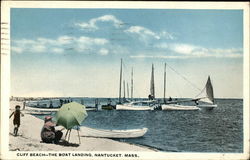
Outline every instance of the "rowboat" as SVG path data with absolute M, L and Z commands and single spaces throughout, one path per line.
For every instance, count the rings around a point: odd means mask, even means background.
M 121 130 L 112 130 L 96 129 L 83 126 L 81 126 L 80 129 L 80 136 L 87 137 L 91 137 L 108 138 L 134 138 L 141 137 L 145 135 L 148 129 L 146 128 L 137 129 Z

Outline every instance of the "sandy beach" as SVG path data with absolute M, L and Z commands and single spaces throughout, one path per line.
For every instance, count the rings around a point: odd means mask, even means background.
M 13 116 L 9 121 L 10 126 L 9 131 L 9 149 L 12 151 L 18 151 L 16 150 L 23 151 L 149 151 L 153 152 L 157 150 L 150 148 L 116 141 L 111 139 L 101 138 L 81 137 L 81 143 L 80 145 L 76 130 L 72 130 L 69 143 L 64 141 L 57 144 L 49 144 L 41 142 L 40 133 L 42 127 L 44 123 L 44 121 L 32 115 L 23 113 L 24 115 L 21 119 L 21 124 L 18 132 L 18 136 L 13 136 Z M 23 107 L 23 101 L 10 101 L 10 112 L 12 112 L 14 108 L 17 104 Z M 62 138 L 64 139 L 66 131 L 64 129 Z

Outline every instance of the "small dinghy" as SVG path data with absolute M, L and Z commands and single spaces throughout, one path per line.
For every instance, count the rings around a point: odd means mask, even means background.
M 145 135 L 148 129 L 146 128 L 139 129 L 121 130 L 111 130 L 97 129 L 81 126 L 80 129 L 81 130 L 80 135 L 86 137 L 91 137 L 108 138 L 134 138 L 141 137 Z

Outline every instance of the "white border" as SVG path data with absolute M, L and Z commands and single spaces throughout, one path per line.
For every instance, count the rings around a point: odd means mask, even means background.
M 244 101 L 243 112 L 244 149 L 244 153 L 183 153 L 149 152 L 136 152 L 141 157 L 135 159 L 181 159 L 191 160 L 218 159 L 230 159 L 234 160 L 241 159 L 249 159 L 249 97 L 249 27 L 249 2 L 145 2 L 134 2 L 102 1 L 67 1 L 62 2 L 58 1 L 44 1 L 46 2 L 38 1 L 1 1 L 1 22 L 10 22 L 10 8 L 107 8 L 130 9 L 201 9 L 240 9 L 244 10 L 244 33 L 243 31 L 244 39 L 244 76 L 243 97 Z M 8 50 L 7 54 L 2 54 L 2 46 L 1 49 L 1 144 L 1 159 L 48 159 L 48 157 L 17 157 L 14 151 L 9 152 L 9 142 L 8 133 L 9 129 L 8 116 L 9 111 L 8 106 L 9 106 L 10 88 L 10 46 L 8 45 L 3 47 Z M 2 38 L 10 39 L 10 35 L 1 35 Z M 97 152 L 99 153 L 124 153 L 124 152 Z M 52 157 L 49 159 L 62 159 L 62 157 Z M 63 157 L 63 159 L 76 159 L 73 157 Z M 10 44 L 9 39 L 4 43 Z M 111 159 L 103 157 L 97 159 Z M 35 153 L 48 153 L 46 152 L 32 152 Z M 80 159 L 91 159 L 86 157 Z M 6 28 L 10 28 L 9 23 Z M 127 153 L 136 153 L 134 152 L 125 152 Z M 93 153 L 98 153 L 96 152 L 90 152 Z

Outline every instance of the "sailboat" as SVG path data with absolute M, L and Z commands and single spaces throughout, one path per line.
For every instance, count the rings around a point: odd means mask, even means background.
M 181 102 L 179 101 L 166 101 L 165 95 L 167 94 L 165 94 L 166 90 L 166 64 L 165 62 L 164 69 L 164 95 L 163 100 L 165 102 L 161 105 L 161 109 L 164 110 L 186 110 L 184 111 L 190 110 L 188 111 L 200 110 L 200 108 L 196 106 L 192 105 L 184 105 L 178 104 Z
M 201 93 L 204 93 L 204 91 L 206 95 L 207 96 L 196 99 L 200 102 L 203 102 L 203 104 L 199 104 L 197 101 L 198 104 L 196 105 L 201 108 L 213 109 L 213 108 L 217 107 L 217 104 L 215 104 L 214 97 L 213 88 L 210 77 L 209 75 L 205 86 L 205 87 Z
M 154 110 L 156 106 L 155 94 L 154 83 L 154 67 L 152 63 L 151 81 L 150 82 L 150 91 L 149 100 L 145 101 L 133 101 L 124 103 L 120 103 L 116 105 L 116 110 Z M 133 91 L 133 73 L 133 69 L 131 75 L 131 91 Z M 121 91 L 121 87 L 120 88 L 119 94 L 119 98 L 120 100 Z M 120 80 L 120 86 L 121 86 L 121 78 Z M 133 93 L 131 93 L 131 98 L 133 95 Z M 120 75 L 122 74 L 121 72 Z

